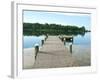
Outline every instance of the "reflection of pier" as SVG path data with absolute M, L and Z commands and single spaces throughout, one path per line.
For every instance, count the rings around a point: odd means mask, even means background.
M 76 65 L 74 64 L 75 60 L 74 61 L 71 55 L 68 51 L 66 47 L 64 45 L 62 41 L 56 36 L 49 36 L 47 40 L 46 40 L 44 44 L 40 49 L 37 55 L 37 57 L 35 61 L 35 63 L 33 67 L 36 68 L 50 68 L 63 67 L 72 66 L 73 64 Z
M 65 35 L 63 36 L 59 36 L 59 38 L 63 41 L 65 46 L 67 46 L 65 45 L 69 46 L 70 50 L 70 53 L 72 53 L 72 46 L 74 38 L 74 36 L 72 35 Z

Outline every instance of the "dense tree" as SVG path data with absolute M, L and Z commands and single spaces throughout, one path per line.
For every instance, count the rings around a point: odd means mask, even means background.
M 54 24 L 50 24 L 46 23 L 44 24 L 36 23 L 23 23 L 23 34 L 26 35 L 40 35 L 44 34 L 47 35 L 45 34 L 54 35 L 62 35 L 60 34 L 69 35 L 75 35 L 82 34 L 82 35 L 87 31 L 84 26 L 81 27 L 68 25 Z

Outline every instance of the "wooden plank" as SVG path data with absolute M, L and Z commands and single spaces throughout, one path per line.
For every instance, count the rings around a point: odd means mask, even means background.
M 75 60 L 72 56 L 68 49 L 64 46 L 63 42 L 60 40 L 58 36 L 49 36 L 45 43 L 44 43 L 43 47 L 42 47 L 37 55 L 37 57 L 34 65 L 33 68 L 51 68 L 66 67 L 77 66 L 78 65 Z

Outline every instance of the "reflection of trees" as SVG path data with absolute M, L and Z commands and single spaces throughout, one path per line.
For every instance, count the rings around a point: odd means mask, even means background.
M 59 34 L 66 35 L 79 35 L 79 34 L 83 36 L 84 36 L 85 32 L 87 31 L 83 25 L 82 27 L 67 25 L 53 24 L 47 24 L 49 23 L 44 24 L 36 23 L 23 23 L 23 34 L 26 35 L 39 35 L 43 34 L 56 35 L 61 35 Z

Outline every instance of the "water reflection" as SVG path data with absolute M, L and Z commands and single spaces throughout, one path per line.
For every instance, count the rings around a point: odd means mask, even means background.
M 63 43 L 65 45 L 66 49 L 69 49 L 65 51 L 67 51 L 67 53 L 71 54 L 71 55 L 76 61 L 79 66 L 90 66 L 91 64 L 91 39 L 90 41 L 91 37 L 90 39 L 90 33 L 86 33 L 84 36 L 82 35 L 83 36 L 79 35 L 75 36 L 77 35 L 72 36 L 74 35 L 63 35 L 62 37 L 62 35 L 59 37 Z M 24 48 L 29 48 L 34 47 L 37 42 L 39 45 L 40 46 L 44 45 L 41 43 L 42 39 L 44 39 L 44 36 L 24 36 Z
M 72 47 L 74 39 L 74 36 L 72 35 L 68 35 L 64 36 L 60 37 L 60 38 L 66 47 L 70 47 L 69 48 L 70 53 L 72 53 Z
M 65 46 L 65 47 L 69 48 L 70 53 L 74 52 L 73 51 L 73 45 L 77 45 L 75 46 L 80 45 L 81 47 L 85 45 L 85 46 L 89 47 L 91 42 L 90 37 L 90 33 L 86 33 L 83 35 L 76 35 L 78 36 L 74 35 L 75 36 L 71 35 L 68 35 L 60 37 L 60 38 L 64 44 Z
M 71 39 L 64 39 L 66 40 L 62 39 L 62 40 L 66 48 L 68 49 L 68 53 L 72 54 L 72 56 L 76 59 L 78 64 L 81 66 L 90 66 L 91 64 L 91 38 L 90 33 L 87 33 L 83 36 L 79 35 L 75 36 Z
M 35 45 L 42 46 L 46 37 L 43 35 L 39 36 L 24 36 L 24 40 L 23 47 L 26 48 L 31 48 L 37 46 Z
M 76 63 L 80 66 L 90 66 L 91 64 L 91 37 L 90 33 L 85 33 L 84 37 L 83 35 L 76 35 L 78 36 L 74 35 L 73 38 L 64 38 L 66 39 L 63 38 L 61 39 L 64 44 L 64 45 L 66 48 L 67 50 L 68 48 L 68 53 L 72 54 L 72 56 L 75 60 Z M 68 34 L 67 36 L 69 36 Z M 72 36 L 71 34 L 70 36 Z

